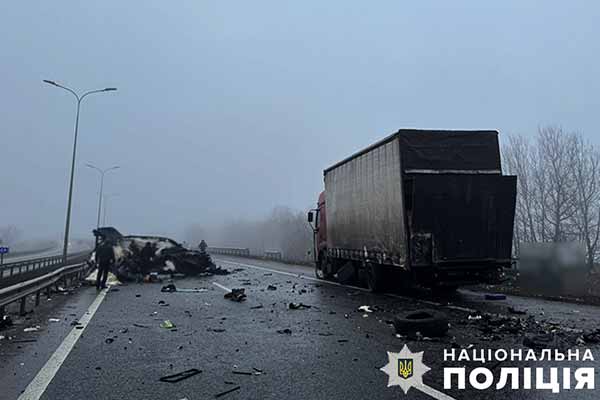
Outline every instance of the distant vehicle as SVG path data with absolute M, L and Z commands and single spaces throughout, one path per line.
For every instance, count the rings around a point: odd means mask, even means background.
M 400 281 L 409 279 L 421 285 L 437 289 L 454 290 L 460 285 L 500 281 L 504 268 L 510 268 L 516 195 L 516 176 L 502 175 L 497 131 L 440 131 L 403 129 L 324 170 L 324 191 L 319 195 L 317 207 L 307 214 L 314 233 L 314 258 L 317 278 L 330 279 L 343 268 L 364 277 L 371 291 L 381 291 L 385 284 L 397 285 Z

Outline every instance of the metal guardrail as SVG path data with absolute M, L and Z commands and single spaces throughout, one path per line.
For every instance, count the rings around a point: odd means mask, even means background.
M 277 250 L 266 250 L 261 254 L 252 253 L 248 248 L 219 247 L 207 247 L 208 252 L 215 255 L 227 255 L 238 256 L 256 259 L 280 261 L 279 262 L 314 266 L 314 262 L 310 259 L 303 260 L 286 258 L 282 252 Z
M 50 257 L 44 257 L 27 260 L 0 265 L 0 280 L 12 277 L 16 275 L 38 270 L 42 268 L 45 268 L 62 265 L 63 263 L 63 256 L 52 256 Z
M 50 270 L 55 269 L 62 265 L 64 265 L 62 256 L 49 256 L 47 257 L 42 257 L 19 261 L 18 262 L 6 263 L 0 265 L 0 283 L 9 278 L 13 278 L 18 275 L 41 270 L 45 269 Z M 91 253 L 91 250 L 85 250 L 75 253 L 69 254 L 68 258 L 77 258 L 87 254 Z
M 68 283 L 68 279 L 76 278 L 80 280 L 86 272 L 89 266 L 86 262 L 72 265 L 60 267 L 44 275 L 0 289 L 0 314 L 4 314 L 4 308 L 13 302 L 20 301 L 20 314 L 25 314 L 26 302 L 27 296 L 35 295 L 35 304 L 39 306 L 41 291 L 45 289 L 49 298 L 51 286 L 57 284 L 62 281 L 66 287 Z
M 247 248 L 220 247 L 219 247 L 208 247 L 207 252 L 215 254 L 227 255 L 242 256 L 250 256 L 250 250 Z
M 265 250 L 264 253 L 264 258 L 266 259 L 277 260 L 281 260 L 283 259 L 282 254 L 280 251 L 275 251 Z

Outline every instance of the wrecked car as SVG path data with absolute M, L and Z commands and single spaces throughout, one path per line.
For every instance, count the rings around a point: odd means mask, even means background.
M 188 249 L 177 242 L 169 238 L 158 236 L 130 235 L 125 236 L 113 227 L 101 227 L 93 231 L 97 243 L 102 240 L 108 240 L 112 243 L 115 254 L 115 264 L 112 271 L 120 281 L 139 281 L 145 276 L 156 273 L 181 274 L 188 276 L 203 274 L 226 274 L 227 271 L 216 266 L 207 252 Z

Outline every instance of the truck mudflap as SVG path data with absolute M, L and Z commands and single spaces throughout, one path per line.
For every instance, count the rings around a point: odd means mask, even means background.
M 412 208 L 408 213 L 408 228 L 411 241 L 411 261 L 413 267 L 426 266 L 435 266 L 437 270 L 454 271 L 480 269 L 493 269 L 497 266 L 504 266 L 511 257 L 513 226 L 516 196 L 516 176 L 464 174 L 417 174 L 411 176 L 411 202 Z

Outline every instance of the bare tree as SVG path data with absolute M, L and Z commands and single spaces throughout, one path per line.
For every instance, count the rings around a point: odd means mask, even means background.
M 600 235 L 600 154 L 596 148 L 590 143 L 585 141 L 580 133 L 575 136 L 575 154 L 574 177 L 575 184 L 576 204 L 573 223 L 580 240 L 584 243 L 586 250 L 588 268 L 593 269 L 594 261 L 598 251 L 598 243 Z
M 570 219 L 574 216 L 576 209 L 576 191 L 574 179 L 575 159 L 575 135 L 565 133 L 561 128 L 553 127 L 545 127 L 539 129 L 537 138 L 538 154 L 541 170 L 537 173 L 542 173 L 545 177 L 544 183 L 547 184 L 540 200 L 543 207 L 542 223 L 544 232 L 544 236 L 548 236 L 552 242 L 559 242 L 568 240 L 568 232 L 566 228 Z M 547 233 L 545 223 L 547 223 Z
M 538 134 L 532 142 L 524 136 L 510 136 L 503 148 L 504 165 L 508 172 L 518 176 L 514 234 L 515 254 L 519 253 L 519 242 L 554 242 L 577 241 L 585 244 L 588 267 L 592 267 L 600 252 L 600 152 L 579 133 L 568 133 L 557 127 L 543 127 L 538 130 Z

